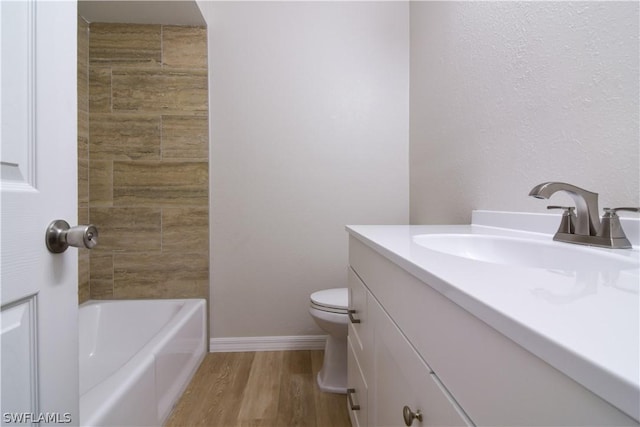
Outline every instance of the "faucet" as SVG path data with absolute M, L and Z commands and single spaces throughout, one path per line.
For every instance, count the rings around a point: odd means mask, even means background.
M 539 199 L 549 199 L 555 193 L 559 191 L 565 192 L 573 199 L 576 206 L 576 221 L 574 234 L 590 236 L 595 236 L 599 230 L 600 224 L 598 208 L 598 194 L 583 189 L 570 184 L 559 182 L 546 182 L 536 186 L 530 191 L 529 195 Z
M 565 210 L 560 227 L 553 239 L 557 241 L 612 248 L 631 248 L 631 244 L 625 235 L 616 212 L 620 210 L 639 212 L 640 208 L 605 208 L 605 213 L 602 224 L 600 222 L 598 204 L 598 194 L 567 183 L 557 182 L 546 182 L 535 186 L 528 195 L 540 199 L 548 199 L 558 191 L 566 192 L 573 200 L 575 204 L 575 215 L 573 215 L 574 207 L 548 206 L 549 209 L 561 208 Z

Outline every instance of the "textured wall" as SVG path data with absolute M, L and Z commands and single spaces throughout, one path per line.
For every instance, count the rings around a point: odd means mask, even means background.
M 347 236 L 343 225 L 358 223 L 406 223 L 408 219 L 408 3 L 396 2 L 204 2 L 199 3 L 209 26 L 211 128 L 212 244 L 211 328 L 213 337 L 282 336 L 321 333 L 308 313 L 310 293 L 320 289 L 346 286 Z
M 544 212 L 547 203 L 526 196 L 534 185 L 548 180 L 569 182 L 601 194 L 600 206 L 639 205 L 639 167 L 638 2 L 411 2 L 411 93 L 410 122 L 411 223 L 469 223 L 471 209 L 486 209 Z M 573 203 L 568 197 L 556 194 L 550 204 Z
M 208 118 L 206 28 L 197 27 L 91 23 L 89 42 L 89 220 L 100 230 L 100 244 L 90 252 L 90 298 L 157 298 L 208 297 L 209 276 L 208 235 Z

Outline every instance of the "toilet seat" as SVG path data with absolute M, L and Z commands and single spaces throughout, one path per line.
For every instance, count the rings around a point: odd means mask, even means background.
M 348 288 L 334 288 L 332 289 L 326 289 L 312 293 L 310 297 L 311 301 L 311 307 L 321 311 L 342 314 L 348 314 Z

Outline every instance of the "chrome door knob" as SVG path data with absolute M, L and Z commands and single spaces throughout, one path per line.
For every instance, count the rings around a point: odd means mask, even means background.
M 45 239 L 48 250 L 53 253 L 62 253 L 70 246 L 91 249 L 98 244 L 98 238 L 99 234 L 97 228 L 93 225 L 82 225 L 71 227 L 65 220 L 55 220 L 48 225 L 46 232 Z
M 413 412 L 409 406 L 404 406 L 403 409 L 403 415 L 404 421 L 406 426 L 411 426 L 413 422 L 414 419 L 416 419 L 420 422 L 424 419 L 420 410 Z

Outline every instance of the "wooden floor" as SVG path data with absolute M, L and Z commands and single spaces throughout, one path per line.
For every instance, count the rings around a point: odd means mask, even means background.
M 275 352 L 207 353 L 202 364 L 164 426 L 170 427 L 179 426 L 256 426 L 281 427 L 298 426 L 333 427 L 350 427 L 345 395 L 320 392 L 316 383 L 316 376 L 322 364 L 323 351 L 279 351 Z

